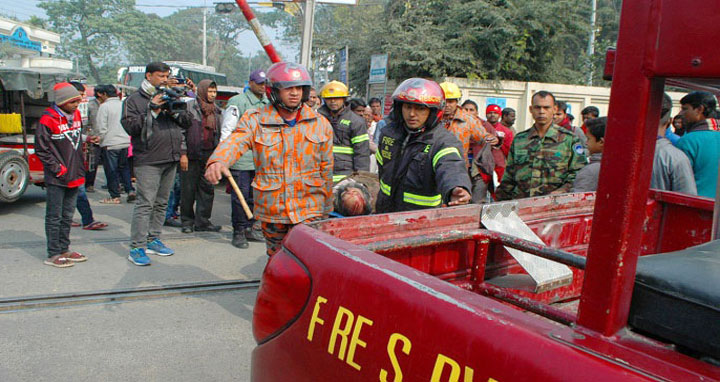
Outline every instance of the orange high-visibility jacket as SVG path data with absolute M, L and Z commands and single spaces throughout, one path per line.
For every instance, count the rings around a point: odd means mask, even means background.
M 332 184 L 333 155 L 332 148 L 332 127 L 327 120 L 304 104 L 298 113 L 296 126 L 290 127 L 271 104 L 261 108 L 248 111 L 241 118 L 235 131 L 217 147 L 208 161 L 208 165 L 219 162 L 227 166 L 233 163 L 245 152 L 252 150 L 256 173 L 252 185 L 254 189 L 255 215 L 258 220 L 266 222 L 290 224 L 296 224 L 311 218 L 325 216 L 332 211 Z

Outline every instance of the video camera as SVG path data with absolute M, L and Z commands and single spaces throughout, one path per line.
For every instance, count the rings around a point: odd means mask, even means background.
M 182 112 L 187 110 L 187 104 L 182 98 L 186 96 L 186 92 L 185 88 L 181 87 L 162 87 L 158 89 L 158 94 L 161 93 L 163 94 L 162 100 L 166 102 L 161 107 L 162 110 L 166 110 L 171 113 Z

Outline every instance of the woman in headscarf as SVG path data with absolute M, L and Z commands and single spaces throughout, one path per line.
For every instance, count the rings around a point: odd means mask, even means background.
M 221 131 L 221 109 L 214 104 L 217 94 L 217 86 L 215 82 L 206 79 L 199 82 L 197 86 L 196 98 L 188 103 L 187 107 L 192 117 L 192 125 L 185 133 L 186 138 L 185 147 L 181 150 L 183 154 L 180 161 L 181 203 L 180 207 L 181 215 L 182 233 L 189 233 L 196 231 L 220 231 L 221 227 L 212 224 L 210 220 L 214 196 L 214 187 L 204 177 L 206 162 L 219 142 Z

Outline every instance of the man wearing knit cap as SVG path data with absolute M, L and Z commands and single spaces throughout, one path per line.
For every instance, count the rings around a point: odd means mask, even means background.
M 489 123 L 493 125 L 497 133 L 498 142 L 493 146 L 500 149 L 504 158 L 507 158 L 514 135 L 512 130 L 505 126 L 501 121 L 502 110 L 500 106 L 496 104 L 491 104 L 486 107 L 486 117 Z M 503 164 L 502 168 L 504 169 L 505 159 L 501 161 L 496 161 L 497 163 L 502 162 Z M 497 177 L 502 178 L 502 172 L 499 172 Z
M 36 153 L 44 167 L 44 182 L 46 186 L 46 210 L 45 223 L 48 257 L 44 264 L 61 268 L 73 266 L 75 262 L 87 261 L 86 256 L 69 250 L 70 240 L 69 235 L 79 187 L 85 183 L 85 174 L 82 150 L 82 118 L 78 108 L 81 98 L 80 94 L 70 83 L 58 83 L 54 88 L 55 103 L 45 110 L 36 129 L 35 146 Z

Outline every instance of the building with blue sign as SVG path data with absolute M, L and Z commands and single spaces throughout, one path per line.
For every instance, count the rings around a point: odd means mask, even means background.
M 13 47 L 13 54 L 0 60 L 0 67 L 31 68 L 47 68 L 73 70 L 72 61 L 56 58 L 56 48 L 60 41 L 60 35 L 56 33 L 33 26 L 16 21 L 0 17 L 0 44 Z

